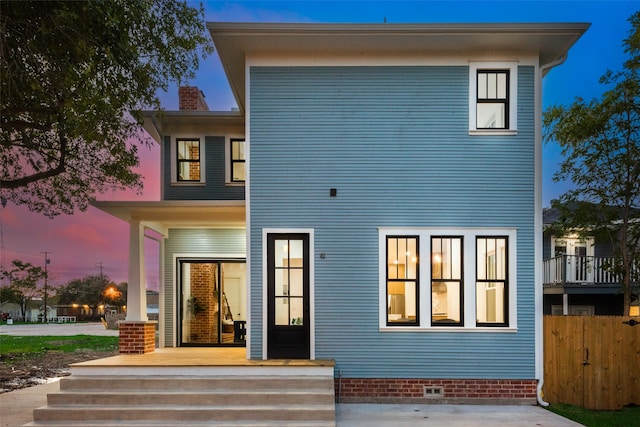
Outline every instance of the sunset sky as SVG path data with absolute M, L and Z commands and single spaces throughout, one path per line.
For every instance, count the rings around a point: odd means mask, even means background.
M 568 105 L 578 96 L 587 99 L 598 97 L 606 88 L 597 82 L 607 69 L 620 70 L 625 57 L 621 43 L 631 29 L 626 19 L 640 8 L 640 1 L 389 1 L 358 1 L 204 1 L 206 21 L 262 22 L 371 23 L 422 23 L 519 22 L 587 22 L 593 25 L 571 50 L 567 61 L 546 75 L 543 87 L 543 109 L 554 104 Z M 52 262 L 48 266 L 51 284 L 65 284 L 70 280 L 102 272 L 117 283 L 127 281 L 128 257 L 128 224 L 93 208 L 70 216 L 61 216 L 52 220 L 10 203 L 3 210 L 0 206 L 0 262 L 7 267 L 14 258 L 44 267 L 45 250 Z M 188 83 L 202 88 L 210 109 L 227 111 L 236 106 L 218 58 L 215 53 L 204 61 L 196 79 Z M 159 147 L 149 150 L 141 146 L 141 166 L 139 170 L 145 178 L 143 196 L 138 196 L 131 192 L 112 193 L 96 196 L 100 200 L 160 200 Z M 566 190 L 567 186 L 551 182 L 559 160 L 557 145 L 549 144 L 543 148 L 543 205 L 548 206 L 550 201 Z M 151 241 L 147 246 L 149 257 L 149 288 L 158 289 L 157 258 L 157 243 Z M 177 86 L 161 96 L 165 110 L 177 110 Z

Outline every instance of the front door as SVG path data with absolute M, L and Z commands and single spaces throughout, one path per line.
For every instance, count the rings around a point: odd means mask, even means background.
M 310 330 L 309 285 L 310 270 L 309 261 L 309 234 L 267 234 L 267 241 L 267 313 L 268 317 L 267 334 L 267 358 L 310 359 Z

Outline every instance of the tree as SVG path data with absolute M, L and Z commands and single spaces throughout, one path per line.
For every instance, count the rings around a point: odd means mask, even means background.
M 41 291 L 38 287 L 38 281 L 45 278 L 45 271 L 40 267 L 34 266 L 29 263 L 25 263 L 19 260 L 14 260 L 10 269 L 1 268 L 0 275 L 9 281 L 9 285 L 5 287 L 2 293 L 3 297 L 8 301 L 18 304 L 20 307 L 22 318 L 25 319 L 27 310 L 29 304 L 35 297 L 40 295 Z
M 624 315 L 629 315 L 634 280 L 637 284 L 640 269 L 640 11 L 628 18 L 632 28 L 623 43 L 629 58 L 624 64 L 622 72 L 607 71 L 599 81 L 609 87 L 600 98 L 587 102 L 578 97 L 570 107 L 552 106 L 544 113 L 545 141 L 556 140 L 564 157 L 554 178 L 555 181 L 570 180 L 574 188 L 561 196 L 553 205 L 561 210 L 563 219 L 561 223 L 562 229 L 582 232 L 606 237 L 614 249 L 616 262 L 609 268 L 621 277 L 621 291 L 624 296 Z
M 152 143 L 142 137 L 140 112 L 143 108 L 160 109 L 159 90 L 166 91 L 171 82 L 181 82 L 194 76 L 200 59 L 212 51 L 212 43 L 206 32 L 202 5 L 198 8 L 189 7 L 185 1 L 159 0 L 34 1 L 0 1 L 0 197 L 51 217 L 64 213 L 71 214 L 77 209 L 85 210 L 95 194 L 114 189 L 132 188 L 139 191 L 142 187 L 142 177 L 131 169 L 139 164 L 138 145 L 130 142 L 135 138 L 143 145 Z
M 105 292 L 110 283 L 109 279 L 105 276 L 101 275 L 91 275 L 80 279 L 76 279 L 71 281 L 65 286 L 60 287 L 57 294 L 58 302 L 62 304 L 72 305 L 70 304 L 86 305 L 91 309 L 92 317 L 95 318 L 99 307 L 107 302 L 107 298 Z

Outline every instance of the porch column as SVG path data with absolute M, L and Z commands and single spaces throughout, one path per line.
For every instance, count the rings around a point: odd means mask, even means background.
M 145 228 L 139 221 L 132 221 L 130 225 L 129 246 L 129 259 L 126 320 L 119 322 L 119 352 L 123 354 L 141 354 L 155 351 L 155 329 L 156 323 L 148 320 L 146 304 L 146 276 L 144 264 L 144 232 Z
M 563 293 L 563 315 L 566 316 L 569 314 L 569 300 L 568 295 L 567 293 Z
M 146 294 L 144 258 L 144 226 L 139 222 L 130 222 L 129 256 L 128 277 L 127 300 L 127 308 L 126 321 L 148 321 L 148 317 L 146 311 Z

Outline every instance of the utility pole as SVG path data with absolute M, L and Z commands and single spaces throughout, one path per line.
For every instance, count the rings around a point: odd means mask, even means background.
M 47 292 L 48 270 L 48 264 L 50 263 L 50 259 L 48 257 L 49 251 L 44 251 L 40 253 L 43 253 L 45 256 L 45 260 L 44 293 L 44 310 L 43 323 L 48 323 L 48 308 L 47 303 L 48 305 L 47 296 Z
M 97 262 L 96 265 L 97 266 L 100 268 L 100 277 L 103 277 L 103 262 Z

